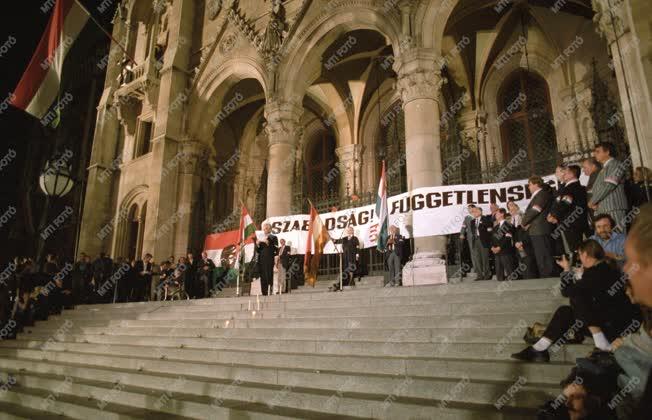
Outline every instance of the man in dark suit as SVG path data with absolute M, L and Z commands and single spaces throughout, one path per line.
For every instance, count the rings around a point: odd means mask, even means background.
M 259 261 L 258 261 L 260 272 L 262 295 L 268 295 L 269 290 L 273 284 L 273 273 L 276 256 L 278 255 L 278 240 L 276 236 L 271 233 L 271 225 L 267 223 L 263 224 L 264 239 L 260 240 L 256 240 L 256 245 L 259 256 Z
M 579 180 L 580 172 L 579 166 L 571 165 L 563 168 L 562 174 L 564 185 L 559 189 L 555 200 L 547 217 L 548 222 L 552 223 L 555 227 L 552 234 L 552 239 L 559 243 L 555 248 L 561 251 L 555 254 L 560 257 L 562 254 L 571 255 L 579 246 L 582 242 L 588 215 L 587 198 L 586 188 L 580 184 Z
M 405 239 L 400 233 L 399 228 L 392 224 L 389 228 L 389 234 L 387 242 L 387 264 L 389 271 L 389 280 L 386 286 L 394 287 L 395 286 L 402 286 L 402 261 L 404 257 L 405 245 Z
M 357 271 L 360 257 L 359 251 L 360 243 L 358 239 L 354 234 L 354 230 L 352 226 L 348 226 L 345 231 L 346 235 L 342 238 L 335 240 L 334 243 L 342 247 L 337 249 L 342 252 L 342 286 L 348 286 L 355 285 L 353 280 L 355 272 Z M 339 281 L 332 286 L 329 290 L 335 291 L 339 290 Z
M 101 252 L 98 258 L 93 263 L 93 277 L 92 298 L 93 302 L 106 301 L 105 297 L 97 294 L 100 289 L 110 278 L 113 272 L 113 261 L 105 252 Z
M 151 283 L 153 266 L 152 259 L 152 254 L 146 253 L 143 260 L 138 260 L 135 264 L 134 269 L 136 276 L 135 299 L 137 301 L 145 300 L 145 295 L 147 288 Z
M 523 216 L 522 223 L 523 228 L 529 233 L 536 260 L 538 271 L 540 277 L 552 277 L 554 272 L 553 250 L 551 238 L 551 224 L 546 220 L 552 203 L 552 193 L 549 186 L 546 185 L 541 177 L 537 176 L 531 176 L 528 181 L 528 187 L 532 195 L 530 202 Z
M 490 268 L 489 255 L 489 249 L 491 245 L 491 236 L 493 229 L 493 223 L 490 216 L 482 216 L 482 207 L 476 207 L 472 209 L 473 219 L 471 222 L 471 252 L 473 260 L 478 264 L 473 268 L 477 274 L 476 280 L 490 280 L 492 276 Z
M 214 263 L 208 256 L 207 252 L 203 251 L 202 254 L 202 259 L 198 263 L 196 274 L 197 279 L 199 284 L 206 284 L 209 288 L 213 288 L 216 286 L 212 282 L 213 277 L 213 273 L 216 267 Z
M 513 240 L 515 230 L 513 226 L 505 220 L 507 213 L 505 209 L 500 208 L 495 212 L 496 223 L 492 235 L 492 245 L 491 250 L 495 256 L 495 269 L 498 282 L 505 280 L 505 274 L 512 280 L 511 276 L 515 269 L 515 262 L 516 258 Z
M 197 275 L 198 265 L 199 261 L 194 258 L 194 254 L 191 252 L 187 252 L 186 264 L 187 265 L 185 282 L 189 285 L 184 285 L 188 294 L 192 297 L 197 298 L 203 298 L 208 297 L 208 291 L 209 287 L 210 287 L 208 283 L 201 284 L 198 280 Z
M 608 263 L 603 249 L 595 240 L 587 240 L 580 245 L 579 253 L 583 268 L 581 280 L 575 280 L 575 274 L 567 258 L 563 257 L 558 263 L 563 269 L 559 290 L 563 296 L 569 298 L 570 304 L 561 306 L 555 311 L 543 335 L 536 343 L 510 357 L 524 361 L 550 361 L 549 349 L 554 345 L 555 352 L 559 350 L 559 346 L 565 344 L 571 331 L 575 337 L 593 336 L 594 346 L 603 351 L 611 351 L 613 341 L 619 337 L 637 321 L 640 326 L 641 314 L 639 308 L 630 301 L 622 284 L 622 274 L 619 269 Z

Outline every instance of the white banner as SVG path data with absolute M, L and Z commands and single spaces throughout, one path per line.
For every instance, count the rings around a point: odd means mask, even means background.
M 507 200 L 514 200 L 524 212 L 531 195 L 527 186 L 527 179 L 493 184 L 459 185 L 419 188 L 412 191 L 388 198 L 389 224 L 398 226 L 401 234 L 407 237 L 422 237 L 453 234 L 459 233 L 464 219 L 467 214 L 467 205 L 473 203 L 483 208 L 484 214 L 489 214 L 489 204 L 493 202 L 506 209 Z M 379 228 L 374 204 L 356 208 L 319 214 L 334 241 L 342 236 L 346 227 L 350 225 L 364 248 L 376 247 L 376 239 Z M 286 240 L 287 244 L 293 248 L 293 253 L 304 254 L 308 231 L 309 215 L 297 215 L 269 218 L 263 223 L 269 223 L 272 227 L 272 233 Z M 545 182 L 555 188 L 556 184 L 554 175 L 544 177 Z M 326 254 L 336 253 L 334 243 L 329 243 L 324 250 Z

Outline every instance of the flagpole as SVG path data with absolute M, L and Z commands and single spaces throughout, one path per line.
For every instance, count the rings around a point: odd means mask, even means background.
M 239 263 L 238 272 L 236 280 L 236 296 L 239 297 L 240 295 L 240 288 L 239 286 L 240 282 L 241 270 L 244 263 L 242 256 L 243 240 L 242 241 L 243 232 L 240 231 L 243 227 L 242 224 L 242 210 L 244 207 L 242 200 L 240 200 L 241 206 L 241 213 L 240 222 L 238 245 L 239 252 L 238 259 Z
M 132 57 L 122 45 L 122 44 L 115 39 L 109 32 L 104 29 L 102 25 L 98 22 L 88 10 L 79 0 L 74 1 L 83 9 L 85 13 L 87 13 L 89 17 L 103 33 L 111 39 L 122 51 L 125 55 L 134 65 L 138 65 Z
M 306 252 L 304 255 L 304 285 L 307 277 L 306 274 L 306 268 L 310 266 L 308 265 L 307 267 L 306 263 L 309 252 L 311 254 L 310 257 L 312 258 L 312 244 L 313 240 L 310 236 L 310 232 L 309 232 L 310 246 L 307 246 Z M 312 223 L 314 222 L 311 218 L 312 210 L 313 206 L 311 200 L 308 198 L 306 198 L 307 202 L 308 202 L 310 207 L 309 212 L 309 231 L 312 229 Z M 316 278 L 312 285 L 313 289 L 314 289 L 316 282 Z M 310 263 L 309 259 L 308 262 Z

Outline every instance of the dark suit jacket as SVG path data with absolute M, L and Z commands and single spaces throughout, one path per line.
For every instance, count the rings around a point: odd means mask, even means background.
M 197 260 L 195 257 L 192 261 L 188 260 L 186 266 L 187 266 L 187 270 L 186 272 L 188 277 L 194 279 L 198 270 L 199 265 L 201 260 Z
M 491 246 L 491 240 L 493 229 L 493 224 L 491 216 L 486 215 L 482 215 L 480 221 L 480 225 L 478 229 L 476 229 L 476 221 L 474 218 L 471 222 L 470 227 L 473 240 L 480 240 L 483 247 L 488 248 Z M 479 238 L 477 233 L 479 231 Z
M 145 264 L 143 260 L 137 260 L 134 266 L 134 271 L 137 276 L 142 279 L 151 280 L 151 274 L 140 275 L 142 271 L 147 271 L 151 273 L 153 270 L 153 266 L 152 262 Z
M 514 244 L 515 228 L 509 223 L 504 220 L 502 226 L 498 225 L 494 226 L 491 239 L 491 246 L 493 247 L 497 246 L 501 248 L 501 251 L 497 255 L 513 255 L 515 252 Z
M 268 237 L 268 243 L 265 243 L 257 241 L 256 244 L 257 250 L 259 253 L 259 262 L 264 265 L 272 264 L 273 265 L 275 257 L 278 253 L 278 240 L 276 236 L 271 233 Z
M 551 207 L 550 214 L 557 219 L 561 230 L 584 232 L 587 225 L 588 205 L 586 188 L 580 184 L 579 179 L 578 181 L 570 183 L 562 187 L 558 192 L 555 200 Z
M 527 231 L 531 236 L 536 235 L 549 235 L 552 230 L 552 226 L 546 219 L 552 203 L 552 193 L 548 187 L 544 187 L 531 199 L 523 216 L 522 222 L 521 223 L 524 228 L 527 226 Z
M 570 281 L 565 276 L 569 273 L 562 273 L 561 291 L 562 295 L 571 299 L 571 306 L 575 298 L 583 298 L 587 301 L 592 302 L 595 309 L 594 317 L 607 323 L 612 334 L 619 329 L 623 329 L 632 323 L 632 319 L 640 319 L 640 312 L 625 294 L 625 288 L 621 281 L 622 274 L 618 269 L 605 262 L 601 262 L 590 268 L 585 269 L 581 279 L 576 282 Z
M 289 262 L 290 258 L 291 247 L 287 245 L 286 245 L 281 248 L 279 248 L 279 256 L 280 262 L 283 268 L 287 270 L 290 266 Z
M 389 253 L 393 253 L 400 257 L 402 261 L 405 256 L 405 239 L 402 235 L 398 234 L 394 236 L 394 242 L 392 248 L 393 248 L 391 252 Z M 392 235 L 388 235 L 388 241 L 391 236 Z M 388 244 L 388 248 L 389 250 L 389 246 Z

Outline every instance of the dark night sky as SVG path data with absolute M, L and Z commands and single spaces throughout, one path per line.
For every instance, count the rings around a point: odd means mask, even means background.
M 1 77 L 0 78 L 0 102 L 4 101 L 15 88 L 30 60 L 47 24 L 51 11 L 44 13 L 40 10 L 47 0 L 24 0 L 10 2 L 11 11 L 8 4 L 0 17 L 0 46 L 6 45 L 0 60 Z M 0 216 L 9 207 L 20 201 L 19 183 L 23 173 L 23 168 L 28 160 L 40 161 L 43 156 L 29 156 L 26 152 L 29 145 L 38 147 L 35 149 L 49 154 L 52 138 L 44 137 L 38 120 L 22 111 L 9 106 L 0 116 L 0 135 L 2 139 L 0 146 L 0 160 L 12 150 L 16 151 L 17 157 L 0 170 Z M 93 42 L 98 39 L 107 44 L 108 40 L 90 19 L 73 47 L 68 57 L 80 53 L 80 48 L 89 49 L 88 41 Z M 102 14 L 97 9 L 103 0 L 83 0 L 81 1 L 110 34 L 111 30 L 111 20 L 118 0 L 110 1 L 110 7 Z M 9 245 L 7 239 L 10 226 L 0 226 L 0 260 Z M 16 40 L 13 45 L 5 44 L 11 37 Z M 36 183 L 37 179 L 29 181 Z

